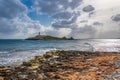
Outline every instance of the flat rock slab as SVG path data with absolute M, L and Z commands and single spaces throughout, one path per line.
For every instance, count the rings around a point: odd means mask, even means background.
M 113 53 L 95 52 L 90 52 L 72 51 L 57 51 L 53 52 L 49 52 L 46 54 L 42 56 L 37 56 L 37 59 L 36 56 L 34 60 L 31 60 L 18 67 L 13 68 L 15 69 L 10 69 L 8 74 L 4 67 L 1 67 L 0 70 L 1 70 L 0 75 L 1 78 L 4 78 L 4 80 L 120 80 L 120 54 L 118 53 Z M 36 68 L 33 66 L 37 66 Z

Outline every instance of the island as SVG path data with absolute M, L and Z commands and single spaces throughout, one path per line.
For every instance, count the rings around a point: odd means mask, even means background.
M 26 38 L 25 40 L 74 40 L 74 38 L 72 37 L 69 38 L 65 37 L 61 37 L 63 38 L 53 36 L 47 35 L 41 35 L 39 31 L 39 34 L 33 37 Z

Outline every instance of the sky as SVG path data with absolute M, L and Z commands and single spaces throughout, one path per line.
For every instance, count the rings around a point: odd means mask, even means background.
M 23 39 L 28 37 L 37 35 L 39 31 L 42 35 L 50 35 L 60 37 L 65 37 L 63 36 L 69 37 L 73 37 L 77 39 L 99 38 L 102 39 L 111 39 L 120 38 L 120 0 L 0 0 L 0 39 Z

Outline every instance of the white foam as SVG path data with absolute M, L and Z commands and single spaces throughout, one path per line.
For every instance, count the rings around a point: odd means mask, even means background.
M 0 55 L 2 53 L 8 53 L 8 51 L 0 51 Z
M 0 60 L 0 65 L 7 65 L 7 66 L 17 63 L 21 64 L 22 62 L 27 61 L 34 58 L 34 56 L 38 56 L 42 55 L 47 52 L 53 50 L 57 50 L 55 49 L 48 49 L 40 50 L 42 49 L 38 50 L 32 50 L 24 51 L 20 51 L 9 53 L 7 55 L 11 54 L 9 55 L 11 56 L 5 57 L 1 57 Z

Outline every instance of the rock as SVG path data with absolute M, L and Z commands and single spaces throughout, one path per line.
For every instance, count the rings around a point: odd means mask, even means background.
M 0 76 L 0 80 L 4 80 L 4 78 Z
M 27 79 L 28 77 L 28 75 L 24 74 L 22 74 L 18 76 L 20 79 Z
M 45 61 L 46 60 L 45 57 L 41 56 L 35 56 L 35 60 L 41 62 L 41 61 Z
M 9 68 L 4 66 L 1 66 L 0 69 L 0 76 L 6 76 L 7 74 L 7 72 L 5 71 L 9 70 Z
M 105 80 L 114 80 L 111 76 L 107 75 L 104 79 Z
M 35 58 L 27 62 L 23 62 L 23 64 L 19 66 L 11 68 L 12 67 L 3 67 L 5 66 L 0 67 L 0 80 L 36 80 L 77 80 L 81 79 L 96 80 L 103 80 L 104 76 L 106 75 L 113 74 L 105 77 L 105 80 L 113 80 L 113 78 L 117 80 L 120 80 L 119 77 L 120 73 L 119 66 L 117 67 L 115 67 L 115 64 L 119 64 L 120 63 L 119 60 L 116 59 L 117 62 L 115 63 L 114 57 L 120 57 L 120 55 L 115 54 L 113 55 L 109 54 L 109 55 L 104 53 L 104 54 L 97 53 L 95 54 L 91 52 L 72 51 L 55 51 L 51 52 L 48 52 L 42 56 L 35 56 Z M 112 72 L 115 71 L 117 70 L 117 72 L 115 73 Z
M 86 59 L 86 61 L 92 61 L 92 59 Z
M 118 70 L 114 72 L 110 75 L 106 76 L 104 80 L 120 80 L 120 70 L 118 68 Z
M 44 80 L 44 76 L 40 75 L 36 78 L 39 80 Z
M 53 51 L 51 52 L 47 52 L 47 53 L 43 55 L 46 59 L 51 58 L 57 58 L 62 55 L 62 51 Z
M 120 68 L 120 59 L 119 59 L 115 62 L 115 66 L 119 68 Z
M 34 60 L 30 60 L 29 63 L 38 63 L 40 62 L 36 59 L 32 59 Z
M 98 74 L 96 75 L 100 75 L 104 72 L 101 71 L 96 73 Z
M 61 53 L 61 51 L 54 51 L 53 50 L 52 55 L 57 56 L 59 56 Z
M 0 71 L 3 71 L 8 70 L 8 67 L 2 66 L 0 66 Z
M 28 69 L 35 69 L 39 67 L 39 64 L 35 63 L 32 63 L 31 66 L 28 67 Z
M 51 57 L 53 57 L 53 55 L 49 52 L 47 52 L 47 53 L 43 55 L 46 59 L 47 59 Z
M 26 66 L 30 66 L 32 65 L 28 62 L 23 62 L 23 64 L 21 65 Z

